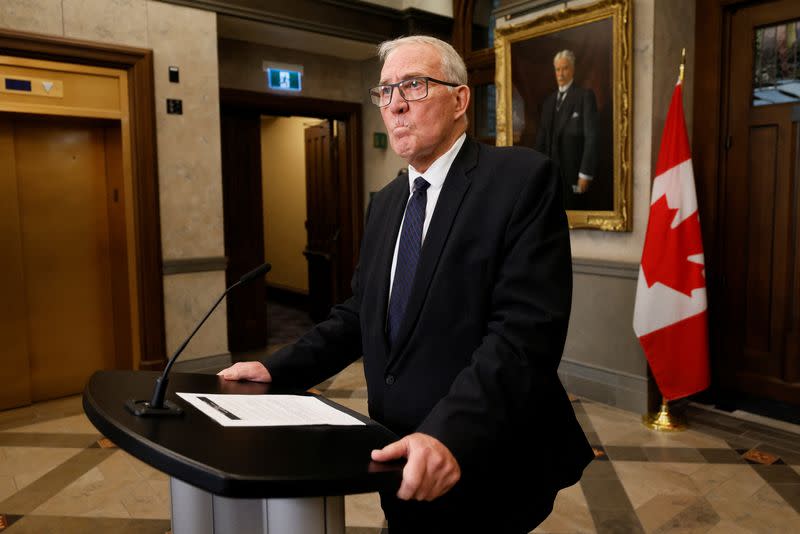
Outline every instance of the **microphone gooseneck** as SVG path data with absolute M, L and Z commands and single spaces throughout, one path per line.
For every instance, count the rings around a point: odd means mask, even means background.
M 150 401 L 129 399 L 126 403 L 127 409 L 137 416 L 181 415 L 182 411 L 180 407 L 170 401 L 165 401 L 166 390 L 169 381 L 168 375 L 177 358 L 182 352 L 196 333 L 220 303 L 230 291 L 239 286 L 247 283 L 267 273 L 271 268 L 270 263 L 265 263 L 241 276 L 239 280 L 226 289 L 212 306 L 190 334 L 177 349 L 169 359 L 161 375 L 156 381 L 152 396 Z

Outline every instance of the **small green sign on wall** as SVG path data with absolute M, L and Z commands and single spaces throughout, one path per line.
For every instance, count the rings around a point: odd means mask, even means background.
M 387 140 L 387 134 L 380 132 L 375 132 L 373 135 L 373 145 L 375 148 L 386 149 L 388 145 Z

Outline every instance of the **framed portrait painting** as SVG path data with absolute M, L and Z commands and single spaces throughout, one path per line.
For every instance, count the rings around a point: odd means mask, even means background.
M 561 180 L 564 202 L 571 228 L 589 228 L 611 231 L 630 231 L 632 174 L 631 121 L 632 115 L 631 0 L 603 0 L 584 7 L 564 10 L 498 29 L 496 33 L 497 144 L 527 146 L 549 155 Z

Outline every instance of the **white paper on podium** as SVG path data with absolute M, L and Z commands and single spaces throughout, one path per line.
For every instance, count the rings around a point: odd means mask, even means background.
M 234 427 L 267 426 L 334 425 L 340 426 L 357 425 L 365 425 L 365 423 L 329 405 L 315 397 L 298 395 L 251 395 L 184 393 L 178 391 L 177 395 L 222 425 Z

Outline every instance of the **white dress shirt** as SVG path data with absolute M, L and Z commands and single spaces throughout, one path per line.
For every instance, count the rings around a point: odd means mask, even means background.
M 407 203 L 414 191 L 414 180 L 421 175 L 430 185 L 427 190 L 425 216 L 422 233 L 423 244 L 439 196 L 447 175 L 454 161 L 466 138 L 466 134 L 462 134 L 454 143 L 450 149 L 434 161 L 423 175 L 412 166 L 408 165 L 409 195 Z M 389 296 L 391 297 L 399 245 L 405 213 L 404 213 L 394 250 L 390 278 Z

